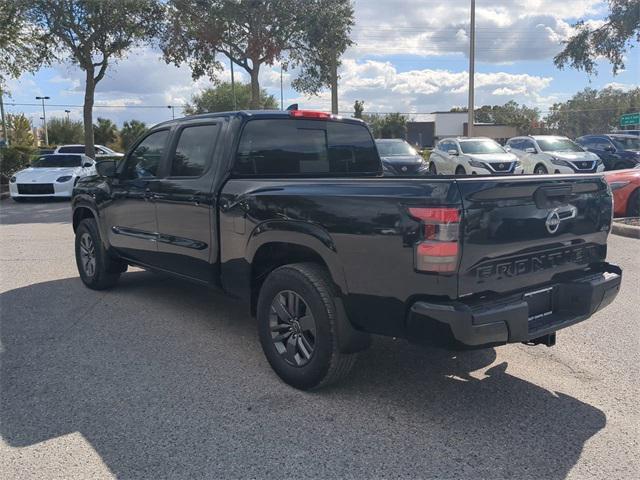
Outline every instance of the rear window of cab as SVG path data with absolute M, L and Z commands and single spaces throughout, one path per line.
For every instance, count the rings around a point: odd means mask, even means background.
M 296 119 L 256 119 L 248 121 L 242 132 L 234 164 L 233 173 L 238 176 L 312 176 L 353 175 L 375 175 L 380 173 L 380 162 L 373 139 L 368 129 L 362 125 L 331 121 Z

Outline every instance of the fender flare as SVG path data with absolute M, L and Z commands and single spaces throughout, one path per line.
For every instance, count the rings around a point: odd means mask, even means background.
M 249 236 L 245 251 L 245 260 L 251 265 L 256 254 L 261 247 L 270 243 L 287 243 L 307 248 L 320 256 L 328 268 L 334 282 L 343 294 L 347 294 L 348 288 L 342 265 L 338 257 L 336 246 L 330 234 L 320 226 L 308 222 L 293 220 L 278 220 L 265 221 L 256 226 Z

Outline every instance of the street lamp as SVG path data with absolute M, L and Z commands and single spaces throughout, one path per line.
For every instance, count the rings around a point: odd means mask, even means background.
M 64 112 L 66 113 L 66 118 L 67 122 L 69 122 L 69 118 L 70 110 L 66 110 L 65 108 Z
M 46 120 L 45 101 L 46 100 L 50 99 L 50 97 L 48 96 L 35 96 L 36 100 L 42 100 L 43 117 L 42 117 L 44 129 L 45 137 L 45 143 L 47 147 L 49 144 L 48 137 L 48 133 Z
M 175 114 L 174 109 L 175 107 L 171 105 L 168 105 L 167 108 L 171 109 L 172 115 L 172 119 L 175 119 Z

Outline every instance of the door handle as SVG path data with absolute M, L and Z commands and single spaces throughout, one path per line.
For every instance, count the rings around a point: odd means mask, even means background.
M 197 206 L 204 201 L 204 197 L 203 196 L 199 194 L 197 194 L 190 196 L 188 199 L 188 201 L 193 203 L 193 204 Z

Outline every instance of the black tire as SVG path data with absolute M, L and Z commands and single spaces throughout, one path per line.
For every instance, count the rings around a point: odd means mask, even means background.
M 12 197 L 12 200 L 17 203 L 20 203 L 24 202 L 24 198 L 18 197 Z
M 430 175 L 434 175 L 432 176 L 438 175 L 437 170 L 437 168 L 434 162 L 432 160 L 429 164 L 428 170 Z
M 76 264 L 82 281 L 89 289 L 100 290 L 107 289 L 114 286 L 117 282 L 122 272 L 126 270 L 126 264 L 122 261 L 111 258 L 105 249 L 101 240 L 97 224 L 94 219 L 83 219 L 76 229 L 75 246 Z
M 627 204 L 627 208 L 626 217 L 640 217 L 640 189 L 636 189 L 630 194 Z
M 257 306 L 259 337 L 265 355 L 272 368 L 283 381 L 296 388 L 303 390 L 319 388 L 338 381 L 349 373 L 358 355 L 340 353 L 338 347 L 337 308 L 334 301 L 335 289 L 328 273 L 323 267 L 312 263 L 299 263 L 284 266 L 276 269 L 268 276 L 261 288 Z M 288 299 L 292 293 L 299 297 L 296 305 L 303 309 L 304 315 L 289 315 L 294 310 Z M 302 326 L 304 318 L 308 318 L 310 312 L 314 330 Z M 287 314 L 290 321 L 282 321 L 282 316 L 278 312 Z M 276 311 L 276 301 L 283 309 Z
M 620 162 L 616 164 L 615 164 L 613 168 L 613 170 L 617 170 L 628 169 L 635 167 L 633 166 L 635 165 L 628 162 Z
M 460 166 L 457 167 L 455 171 L 455 175 L 466 175 L 466 171 L 464 167 L 460 165 Z
M 544 165 L 540 164 L 538 164 L 534 169 L 534 174 L 539 175 L 543 175 L 548 174 L 548 170 L 547 169 Z

